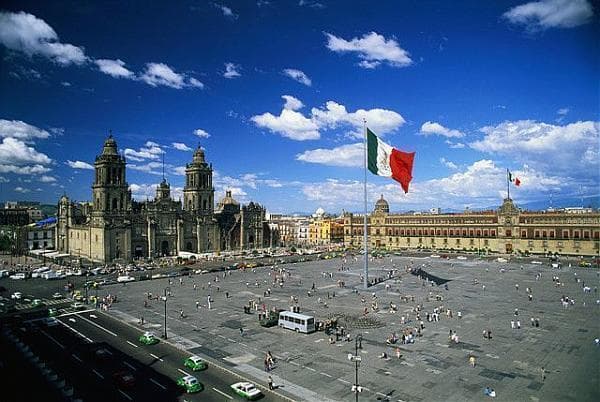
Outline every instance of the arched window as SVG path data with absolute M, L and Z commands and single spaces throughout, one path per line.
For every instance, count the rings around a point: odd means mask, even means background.
M 206 198 L 203 202 L 203 209 L 206 210 L 207 210 L 207 202 Z

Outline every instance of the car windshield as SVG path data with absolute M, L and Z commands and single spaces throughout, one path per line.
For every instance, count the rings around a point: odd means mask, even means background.
M 188 379 L 187 381 L 189 385 L 193 385 L 197 383 L 197 379 L 193 378 Z

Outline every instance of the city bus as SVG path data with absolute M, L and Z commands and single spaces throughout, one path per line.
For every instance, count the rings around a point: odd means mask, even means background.
M 293 312 L 289 311 L 282 311 L 279 315 L 278 323 L 279 327 L 294 330 L 297 332 L 307 333 L 311 333 L 315 331 L 315 321 L 314 317 Z

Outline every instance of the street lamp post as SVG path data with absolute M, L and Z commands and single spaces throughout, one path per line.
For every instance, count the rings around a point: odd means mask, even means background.
M 355 401 L 359 402 L 358 401 L 358 393 L 362 392 L 362 388 L 359 384 L 358 377 L 358 369 L 362 358 L 358 354 L 359 346 L 362 350 L 362 335 L 358 334 L 355 339 L 355 355 L 348 354 L 348 360 L 355 362 L 355 381 L 353 387 L 352 385 L 352 390 L 355 394 Z
M 163 335 L 164 339 L 167 339 L 167 292 L 170 291 L 170 287 L 166 287 L 164 290 L 164 295 L 162 298 L 162 299 L 164 303 L 164 333 Z

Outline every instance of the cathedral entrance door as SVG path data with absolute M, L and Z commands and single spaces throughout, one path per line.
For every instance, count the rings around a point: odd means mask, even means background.
M 166 240 L 161 243 L 161 253 L 164 257 L 165 256 L 169 255 L 169 244 Z

